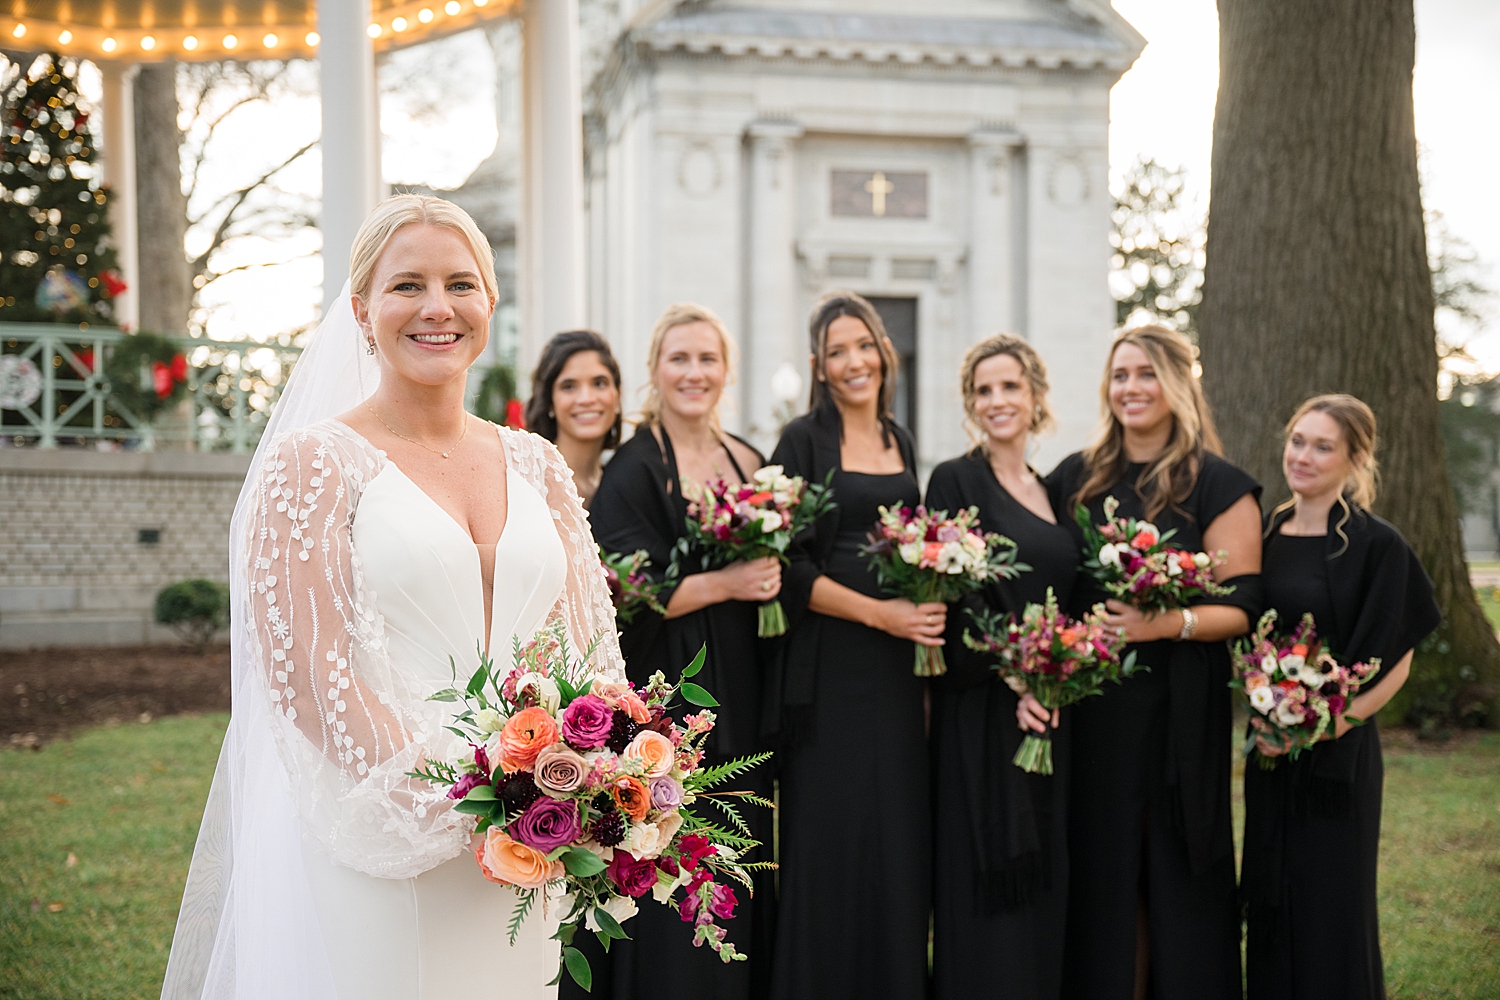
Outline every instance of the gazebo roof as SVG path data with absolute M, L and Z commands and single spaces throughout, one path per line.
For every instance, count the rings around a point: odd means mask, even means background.
M 0 0 L 0 45 L 9 50 L 53 51 L 97 61 L 151 62 L 171 58 L 188 61 L 310 58 L 318 51 L 316 0 L 262 0 L 258 3 L 232 0 Z M 376 51 L 413 44 L 515 13 L 522 0 L 372 0 L 369 30 Z

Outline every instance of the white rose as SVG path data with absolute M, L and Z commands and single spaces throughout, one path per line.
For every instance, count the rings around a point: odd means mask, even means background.
M 637 905 L 631 896 L 613 896 L 599 907 L 621 924 L 633 917 L 638 911 Z M 594 914 L 594 908 L 591 907 L 584 918 L 587 929 L 596 932 L 602 931 Z
M 1205 552 L 1198 552 L 1193 557 L 1193 561 L 1196 567 L 1200 569 L 1206 569 L 1210 567 L 1212 560 L 1210 556 Z
M 674 810 L 660 817 L 656 822 L 663 839 L 662 849 L 664 850 L 671 842 L 678 832 L 683 822 L 683 818 L 679 812 Z
M 775 489 L 778 485 L 778 479 L 782 477 L 784 467 L 780 465 L 767 465 L 757 470 L 752 477 L 753 484 L 761 491 L 769 491 Z
M 1179 563 L 1174 559 L 1167 561 L 1166 568 L 1168 577 L 1176 577 L 1181 575 L 1182 569 Z
M 1100 549 L 1098 560 L 1102 566 L 1114 567 L 1118 567 L 1120 563 L 1120 552 L 1118 547 L 1113 544 L 1107 544 Z
M 655 823 L 632 823 L 629 828 L 621 847 L 639 859 L 655 859 L 670 842 L 670 837 L 664 837 L 660 826 Z
M 503 728 L 506 718 L 494 708 L 485 708 L 476 713 L 474 722 L 476 727 L 481 733 L 486 735 L 497 732 Z
M 768 510 L 762 512 L 760 516 L 761 526 L 762 533 L 768 534 L 780 529 L 783 525 L 783 516 L 777 511 Z
M 898 546 L 898 553 L 901 559 L 908 564 L 913 565 L 919 565 L 924 546 L 919 542 L 908 542 Z
M 1249 699 L 1252 707 L 1257 711 L 1263 714 L 1267 713 L 1275 706 L 1275 700 L 1272 688 L 1268 686 L 1263 686 L 1249 692 Z
M 1278 667 L 1278 663 L 1274 655 L 1270 654 L 1265 654 L 1261 659 L 1261 671 L 1266 674 L 1268 678 L 1274 675 Z
M 541 708 L 550 714 L 554 714 L 560 705 L 560 692 L 555 682 L 551 678 L 536 672 L 531 672 L 521 676 L 516 688 L 518 697 L 531 689 Z

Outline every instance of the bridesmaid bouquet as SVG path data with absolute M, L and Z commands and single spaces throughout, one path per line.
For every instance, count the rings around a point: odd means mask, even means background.
M 1214 555 L 1169 547 L 1166 543 L 1175 533 L 1175 529 L 1163 533 L 1150 521 L 1115 516 L 1119 500 L 1108 496 L 1104 502 L 1105 523 L 1096 527 L 1082 503 L 1076 507 L 1075 519 L 1084 536 L 1084 567 L 1115 598 L 1145 611 L 1162 611 L 1186 606 L 1193 598 L 1228 595 L 1234 589 L 1217 584 L 1211 576 L 1212 567 L 1223 562 L 1223 554 Z
M 640 611 L 647 608 L 664 616 L 667 611 L 658 599 L 659 593 L 678 575 L 675 562 L 669 567 L 664 582 L 653 581 L 644 571 L 651 563 L 648 553 L 643 548 L 630 554 L 606 552 L 601 546 L 600 555 L 604 568 L 617 622 L 628 625 Z
M 1233 676 L 1229 686 L 1240 691 L 1257 724 L 1247 738 L 1244 751 L 1247 756 L 1255 750 L 1255 736 L 1264 734 L 1270 743 L 1281 742 L 1288 747 L 1286 756 L 1292 760 L 1321 740 L 1361 687 L 1381 670 L 1380 658 L 1347 666 L 1339 664 L 1318 638 L 1313 617 L 1308 613 L 1288 636 L 1273 634 L 1277 613 L 1273 608 L 1263 614 L 1254 633 L 1235 642 L 1232 648 Z M 1270 770 L 1276 766 L 1276 758 L 1257 755 L 1262 769 Z M 1362 724 L 1362 720 L 1345 717 L 1352 725 Z
M 877 574 L 878 583 L 886 592 L 918 603 L 937 602 L 948 603 L 994 580 L 1015 577 L 1031 567 L 1016 562 L 1017 545 L 1005 536 L 980 531 L 977 506 L 960 510 L 951 519 L 945 511 L 932 511 L 919 507 L 879 508 L 880 518 L 861 551 Z M 948 670 L 941 647 L 915 644 L 915 675 L 925 677 L 940 676 Z
M 1046 709 L 1058 709 L 1102 692 L 1104 681 L 1116 682 L 1150 668 L 1136 666 L 1134 650 L 1121 661 L 1124 639 L 1104 625 L 1104 609 L 1099 605 L 1079 622 L 1060 613 L 1052 588 L 1048 588 L 1045 604 L 1028 603 L 1020 617 L 969 611 L 981 634 L 976 639 L 966 628 L 963 639 L 968 648 L 996 657 L 995 667 L 1018 695 L 1029 690 Z M 1029 773 L 1053 774 L 1053 765 L 1050 729 L 1042 736 L 1027 732 L 1012 762 Z
M 793 538 L 833 506 L 828 484 L 807 484 L 802 477 L 787 477 L 781 465 L 768 465 L 754 472 L 750 483 L 732 487 L 721 479 L 710 485 L 705 496 L 689 502 L 685 542 L 700 551 L 704 570 L 740 561 L 773 556 L 787 562 L 786 552 Z M 758 637 L 782 636 L 789 626 L 779 598 L 759 605 Z
M 543 628 L 524 646 L 516 639 L 513 667 L 504 672 L 481 652 L 479 667 L 464 686 L 436 692 L 429 700 L 459 703 L 462 707 L 448 728 L 470 742 L 470 750 L 457 760 L 431 761 L 409 775 L 445 789 L 457 812 L 477 816 L 475 859 L 486 880 L 513 887 L 520 897 L 507 929 L 512 944 L 536 899 L 563 894 L 564 915 L 558 933 L 563 968 L 587 991 L 592 979 L 587 959 L 572 943 L 581 925 L 597 935 L 607 950 L 610 940 L 627 938 L 621 925 L 637 912 L 637 899 L 650 893 L 658 902 L 674 906 L 693 929 L 694 946 L 708 945 L 726 962 L 744 960 L 715 920 L 732 919 L 737 902 L 731 879 L 750 889 L 749 871 L 775 866 L 739 860 L 759 843 L 749 837 L 736 800 L 771 808 L 771 802 L 746 792 L 708 790 L 770 758 L 769 752 L 701 768 L 704 741 L 716 721 L 712 711 L 697 712 L 680 725 L 668 714 L 676 696 L 706 709 L 718 704 L 706 690 L 688 680 L 702 669 L 706 652 L 701 650 L 674 686 L 658 671 L 643 688 L 593 678 L 588 662 L 594 650 L 572 656 L 563 624 Z M 709 801 L 733 824 L 731 829 L 705 820 L 690 807 Z

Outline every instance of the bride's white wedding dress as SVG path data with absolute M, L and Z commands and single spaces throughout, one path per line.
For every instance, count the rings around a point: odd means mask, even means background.
M 557 906 L 532 908 L 513 947 L 506 936 L 516 894 L 483 878 L 468 848 L 472 820 L 425 782 L 405 776 L 427 757 L 453 759 L 466 745 L 443 727 L 454 705 L 425 698 L 472 673 L 482 644 L 501 666 L 540 626 L 562 619 L 577 649 L 604 633 L 593 663 L 601 673 L 623 680 L 612 611 L 591 534 L 567 469 L 554 447 L 534 435 L 498 427 L 506 454 L 507 520 L 496 547 L 491 622 L 486 638 L 479 550 L 465 529 L 368 441 L 337 420 L 323 420 L 270 441 L 246 485 L 240 544 L 248 670 L 237 675 L 235 714 L 198 846 L 164 992 L 165 997 L 305 997 L 309 1000 L 425 1000 L 492 997 L 519 1000 L 555 996 Z M 264 710 L 254 714 L 241 704 L 258 690 Z M 229 809 L 214 809 L 220 795 L 232 795 Z

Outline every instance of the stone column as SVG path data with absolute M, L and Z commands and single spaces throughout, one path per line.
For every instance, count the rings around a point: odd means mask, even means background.
M 997 332 L 1021 332 L 1014 328 L 1015 300 L 1013 253 L 1013 233 L 1016 211 L 1013 203 L 1018 194 L 1012 181 L 1013 154 L 1023 143 L 1022 137 L 1014 131 L 985 129 L 969 135 L 970 167 L 970 209 L 971 229 L 969 237 L 968 272 L 970 328 L 966 340 L 970 342 Z
M 777 437 L 777 401 L 772 390 L 772 375 L 786 362 L 805 373 L 807 353 L 797 303 L 795 140 L 803 134 L 802 126 L 791 121 L 757 120 L 748 127 L 750 158 L 747 257 L 748 286 L 746 293 L 748 324 L 745 340 L 747 350 L 743 365 L 743 404 L 752 441 L 768 453 Z
M 115 300 L 115 323 L 121 327 L 134 330 L 139 324 L 139 270 L 136 199 L 135 130 L 132 89 L 137 65 L 124 63 L 100 62 L 103 91 L 103 178 L 109 189 L 109 218 L 120 271 L 129 288 Z
M 579 24 L 577 0 L 526 0 L 522 12 L 522 92 L 521 209 L 518 233 L 518 301 L 521 318 L 519 369 L 529 372 L 544 343 L 556 332 L 581 326 L 586 322 Z
M 325 314 L 348 276 L 348 258 L 355 235 L 367 214 L 381 198 L 380 136 L 372 43 L 367 31 L 370 20 L 370 0 L 318 0 L 318 14 L 320 86 L 322 105 L 322 134 L 321 145 L 323 190 L 320 226 L 323 238 L 323 299 Z

